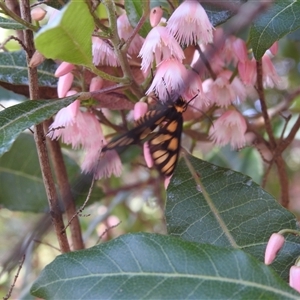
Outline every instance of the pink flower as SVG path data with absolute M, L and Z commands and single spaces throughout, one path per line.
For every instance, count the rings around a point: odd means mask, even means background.
M 289 275 L 290 275 L 289 280 L 289 285 L 293 288 L 300 293 L 300 266 L 297 266 L 295 265 L 291 267 Z
M 231 76 L 232 72 L 227 70 L 221 72 L 218 76 L 215 81 L 210 78 L 203 82 L 203 90 L 207 97 L 210 101 L 215 103 L 221 107 L 226 107 L 230 105 L 236 101 L 244 101 L 246 97 L 246 91 L 244 86 L 240 80 L 236 76 L 230 84 L 229 80 Z
M 72 73 L 68 73 L 65 75 L 61 76 L 58 80 L 57 89 L 58 97 L 61 98 L 65 97 L 67 93 L 70 89 L 72 85 L 74 77 Z
M 278 75 L 270 58 L 266 53 L 262 58 L 263 75 L 263 79 L 265 87 L 269 87 L 272 88 L 279 85 L 281 81 L 281 79 Z
M 122 164 L 119 156 L 115 150 L 106 151 L 104 155 L 100 156 L 100 148 L 94 147 L 86 148 L 84 161 L 82 163 L 81 168 L 84 173 L 93 172 L 96 179 L 111 177 L 111 175 L 118 177 L 121 175 L 122 169 Z
M 75 67 L 73 64 L 66 62 L 62 62 L 56 70 L 54 75 L 56 76 L 54 77 L 60 77 L 66 75 L 66 74 L 71 72 Z
M 200 77 L 197 73 L 190 69 L 185 71 L 187 74 L 185 80 L 184 78 L 185 84 L 185 90 L 182 94 L 182 97 L 188 101 L 194 97 L 195 97 L 193 101 L 190 102 L 190 107 L 195 108 L 201 110 L 207 107 L 209 103 L 208 98 L 206 98 L 203 92 L 202 85 L 202 81 Z
M 254 58 L 251 60 L 248 59 L 244 61 L 240 61 L 238 64 L 238 69 L 240 77 L 245 85 L 250 85 L 254 86 L 256 82 L 257 76 L 256 62 Z
M 62 128 L 64 128 L 70 125 L 73 125 L 76 121 L 76 117 L 78 113 L 80 105 L 80 102 L 81 101 L 77 100 L 73 102 L 73 103 L 66 107 L 62 109 L 56 114 L 54 122 L 50 125 L 48 134 L 46 135 L 52 139 L 58 139 L 62 134 Z
M 161 62 L 168 59 L 173 58 L 181 62 L 185 57 L 183 51 L 180 46 L 172 35 L 171 36 L 165 27 L 158 26 L 153 28 L 148 34 L 138 56 L 142 57 L 141 69 L 146 73 L 155 59 L 157 66 Z
M 90 84 L 89 91 L 91 92 L 99 90 L 102 88 L 104 80 L 100 77 L 93 77 Z
M 236 56 L 238 60 L 239 61 L 244 62 L 248 60 L 248 50 L 245 41 L 239 38 L 233 38 L 232 41 L 231 46 L 232 44 L 232 50 Z
M 270 238 L 266 247 L 264 263 L 267 265 L 271 264 L 274 260 L 277 254 L 282 247 L 283 247 L 285 240 L 283 235 L 277 233 L 273 233 Z
M 187 77 L 185 68 L 183 64 L 178 61 L 174 59 L 170 59 L 162 62 L 157 68 L 156 73 L 151 85 L 146 93 L 147 95 L 154 91 L 162 102 L 171 101 L 171 100 L 175 101 L 182 92 L 185 87 L 184 78 Z
M 230 143 L 233 149 L 239 149 L 244 146 L 246 142 L 245 137 L 245 133 L 247 129 L 247 125 L 245 120 L 242 115 L 238 112 L 234 110 L 230 110 L 226 112 L 214 122 L 213 126 L 211 126 L 209 134 L 210 139 L 216 144 L 220 146 L 223 146 Z
M 54 121 L 49 128 L 49 133 L 46 135 L 53 139 L 57 139 L 61 137 L 62 141 L 67 144 L 71 144 L 74 149 L 81 147 L 84 149 L 85 155 L 81 166 L 82 172 L 95 172 L 95 178 L 99 179 L 104 176 L 105 177 L 113 175 L 120 176 L 122 167 L 119 157 L 115 151 L 108 151 L 104 158 L 99 160 L 101 149 L 106 142 L 102 132 L 101 126 L 95 115 L 89 112 L 83 112 L 79 110 L 80 102 L 77 100 L 67 107 L 59 111 L 56 116 Z
M 59 111 L 56 116 L 54 121 L 49 128 L 48 136 L 53 139 L 57 139 L 61 137 L 63 142 L 67 144 L 71 144 L 73 148 L 84 147 L 90 147 L 96 144 L 99 150 L 102 145 L 100 141 L 104 139 L 103 138 L 102 130 L 100 124 L 94 115 L 88 112 L 81 112 L 79 109 L 79 101 L 75 101 L 75 102 Z
M 92 37 L 92 44 L 93 62 L 95 66 L 102 65 L 112 66 L 114 67 L 119 66 L 119 63 L 117 58 L 112 47 L 109 44 L 109 43 L 97 37 Z
M 173 34 L 180 43 L 188 46 L 189 45 L 199 43 L 211 43 L 213 39 L 213 28 L 204 9 L 197 0 L 186 0 L 175 10 L 168 21 L 167 28 L 171 34 Z
M 162 8 L 158 6 L 159 7 L 155 7 L 151 9 L 149 19 L 150 19 L 150 23 L 152 27 L 154 27 L 158 25 L 161 20 L 162 16 L 163 16 L 163 12 Z
M 133 32 L 133 28 L 131 26 L 129 22 L 126 14 L 122 14 L 124 15 L 119 16 L 117 20 L 117 25 L 118 31 L 120 38 L 124 40 L 126 42 L 131 36 Z M 128 52 L 130 54 L 134 54 L 139 52 L 142 46 L 144 39 L 136 33 L 129 47 Z

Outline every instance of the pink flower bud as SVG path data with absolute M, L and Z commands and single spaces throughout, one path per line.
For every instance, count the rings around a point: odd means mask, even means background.
M 254 85 L 256 81 L 257 72 L 256 67 L 256 62 L 253 58 L 252 60 L 240 61 L 239 60 L 238 67 L 239 74 L 244 84 L 249 85 Z
M 70 90 L 66 93 L 66 97 L 71 96 L 76 94 L 78 92 L 75 90 Z
M 275 55 L 277 54 L 278 50 L 278 41 L 276 41 L 269 49 L 272 54 Z
M 166 190 L 167 190 L 169 184 L 173 175 L 173 174 L 167 177 L 165 177 L 164 185 Z
M 289 285 L 293 288 L 300 293 L 300 266 L 295 266 L 295 265 L 291 267 L 289 275 L 290 275 L 289 281 Z
M 100 77 L 95 77 L 93 78 L 92 78 L 89 89 L 90 92 L 96 91 L 101 89 L 103 85 L 103 79 Z
M 76 67 L 72 64 L 67 62 L 62 62 L 58 68 L 56 70 L 55 75 L 56 77 L 60 77 L 67 74 L 68 73 L 69 73 Z
M 145 142 L 143 145 L 143 149 L 144 157 L 146 164 L 148 168 L 152 168 L 154 164 L 152 157 L 150 153 L 149 145 L 148 142 Z
M 143 116 L 144 116 L 148 109 L 148 107 L 147 103 L 143 102 L 137 102 L 134 107 L 134 120 L 137 120 Z
M 265 259 L 264 261 L 266 265 L 267 265 L 271 264 L 274 260 L 278 252 L 282 247 L 284 244 L 285 240 L 283 235 L 277 233 L 273 233 L 270 238 L 267 245 L 265 252 Z
M 31 16 L 32 20 L 36 21 L 40 21 L 44 18 L 47 13 L 48 12 L 40 7 L 34 7 L 31 11 Z
M 159 5 L 158 7 L 154 7 L 150 12 L 150 17 L 149 15 L 150 21 L 150 23 L 152 27 L 154 27 L 158 25 L 163 15 L 163 11 L 161 7 Z
M 57 88 L 58 97 L 61 98 L 65 97 L 67 93 L 70 89 L 73 82 L 74 77 L 72 73 L 68 73 L 65 75 L 60 77 L 58 81 Z
M 32 57 L 29 64 L 30 67 L 36 67 L 42 63 L 45 59 L 45 58 L 40 52 L 36 51 L 35 52 Z
M 248 59 L 248 52 L 246 44 L 244 40 L 238 38 L 233 42 L 232 47 L 233 45 L 233 50 L 235 54 L 241 62 L 246 62 Z

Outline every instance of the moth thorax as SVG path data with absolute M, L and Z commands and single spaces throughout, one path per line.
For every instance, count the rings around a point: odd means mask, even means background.
M 178 113 L 182 113 L 186 111 L 187 107 L 186 103 L 182 104 L 184 105 L 175 105 L 175 108 Z

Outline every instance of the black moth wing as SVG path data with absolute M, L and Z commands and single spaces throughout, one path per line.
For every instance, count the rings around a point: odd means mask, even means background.
M 150 153 L 153 160 L 154 165 L 161 174 L 165 176 L 170 176 L 173 172 L 176 166 L 178 159 L 180 150 L 181 142 L 181 138 L 183 123 L 183 119 L 182 112 L 177 111 L 174 107 L 172 114 L 165 123 L 160 125 L 160 128 L 156 135 L 148 141 Z
M 132 129 L 125 133 L 111 140 L 108 144 L 103 147 L 102 152 L 109 150 L 121 150 L 125 147 L 129 145 L 136 144 L 140 143 L 143 140 L 159 126 L 168 116 L 174 110 L 173 106 L 169 106 L 165 108 L 160 110 L 152 110 L 148 111 L 145 115 L 136 121 L 136 126 Z

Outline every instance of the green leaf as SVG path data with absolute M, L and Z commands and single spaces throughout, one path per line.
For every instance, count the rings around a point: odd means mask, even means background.
M 25 26 L 19 23 L 14 20 L 6 18 L 0 16 L 0 28 L 10 29 L 15 30 L 19 30 L 28 29 Z
M 150 0 L 150 9 L 155 8 L 153 7 L 161 6 L 162 8 L 167 9 L 169 8 L 169 5 L 168 0 Z
M 20 133 L 26 129 L 47 119 L 53 115 L 59 110 L 64 107 L 72 103 L 79 95 L 74 95 L 69 97 L 53 100 L 38 100 L 26 101 L 17 105 L 12 106 L 0 112 L 0 157 L 4 152 L 8 151 L 14 141 Z
M 217 149 L 214 149 L 206 158 L 207 162 L 212 162 L 217 165 L 223 167 L 231 169 L 242 173 L 251 177 L 255 182 L 260 183 L 262 178 L 263 172 L 263 163 L 261 157 L 256 149 L 248 147 L 243 149 L 239 151 L 232 151 L 231 146 L 228 146 Z
M 277 203 L 275 199 L 258 185 L 249 177 L 234 171 L 216 166 L 191 156 L 187 156 L 201 182 L 209 196 L 211 200 L 207 201 L 191 174 L 183 159 L 179 163 L 167 189 L 166 216 L 168 233 L 186 240 L 201 243 L 205 243 L 225 247 L 232 247 L 236 246 L 254 255 L 258 259 L 263 260 L 266 243 L 273 232 L 276 232 L 284 228 L 296 229 L 296 219 L 292 214 Z M 300 246 L 292 245 L 287 242 L 277 259 L 277 264 L 273 267 L 286 279 L 286 267 L 291 265 L 299 252 Z M 283 270 L 283 261 L 285 265 Z
M 227 249 L 208 245 L 201 245 L 166 236 L 141 233 L 122 236 L 112 241 L 82 251 L 72 252 L 59 256 L 43 270 L 40 276 L 31 288 L 31 293 L 37 297 L 47 299 L 233 299 L 299 299 L 299 294 L 292 289 L 269 268 L 240 250 Z
M 236 11 L 232 11 L 227 9 L 225 9 L 219 4 L 215 4 L 215 6 L 212 0 L 212 3 L 204 3 L 206 2 L 201 3 L 206 12 L 211 23 L 214 27 L 218 26 L 226 21 L 231 17 L 236 14 Z M 243 0 L 227 0 L 226 2 L 226 6 L 228 7 L 232 7 L 236 8 L 243 4 L 243 3 L 247 1 Z
M 250 30 L 250 39 L 253 50 L 254 55 L 257 60 L 261 59 L 265 52 L 273 43 L 277 41 L 281 38 L 300 27 L 300 1 L 275 0 L 265 12 L 258 16 Z
M 18 103 L 22 101 L 25 101 L 26 99 L 24 96 L 20 95 L 8 90 L 3 88 L 0 85 L 0 100 L 4 106 L 10 106 L 6 104 L 9 103 L 14 103 L 14 104 Z M 1 111 L 3 108 L 4 107 L 1 107 Z
M 73 0 L 66 5 L 55 18 L 55 19 L 50 22 L 39 31 L 35 38 L 35 45 L 38 51 L 48 58 L 57 59 L 68 62 L 81 65 L 90 66 L 92 65 L 92 33 L 94 29 L 94 25 L 92 17 L 89 11 L 88 7 L 84 1 L 79 1 Z
M 1 185 L 0 202 L 1 206 L 11 210 L 18 211 L 45 212 L 49 210 L 45 189 L 43 182 L 35 144 L 32 134 L 21 134 L 12 146 L 11 150 L 3 155 L 0 159 L 0 179 Z M 71 183 L 74 199 L 79 207 L 86 198 L 91 182 L 92 176 L 82 175 L 79 167 L 76 162 L 66 155 L 63 155 L 67 170 L 69 182 Z M 88 205 L 102 198 L 103 194 L 99 188 L 95 186 L 88 203 Z
M 137 25 L 143 14 L 144 7 L 147 3 L 139 0 L 125 0 L 125 9 L 129 22 L 134 29 Z M 149 21 L 147 20 L 143 25 L 139 32 L 140 35 L 145 38 L 151 29 L 152 28 Z
M 29 85 L 28 80 L 28 68 L 26 60 L 26 56 L 24 51 L 15 51 L 11 52 L 0 52 L 0 70 L 1 68 L 0 77 L 0 81 L 8 83 L 15 85 Z M 38 67 L 38 80 L 39 86 L 45 86 L 56 87 L 57 79 L 54 75 L 55 71 L 57 67 L 56 63 L 51 60 L 47 60 Z

